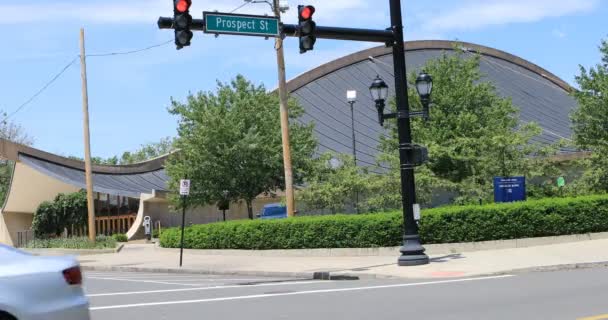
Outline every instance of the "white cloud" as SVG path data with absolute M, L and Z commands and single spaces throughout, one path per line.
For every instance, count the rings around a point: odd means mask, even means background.
M 545 18 L 558 17 L 592 11 L 598 4 L 600 0 L 494 0 L 486 1 L 477 0 L 467 2 L 465 5 L 444 13 L 440 13 L 429 17 L 427 28 L 440 31 L 445 30 L 473 30 L 482 28 L 486 26 L 533 22 L 539 21 Z
M 552 35 L 557 38 L 564 38 L 568 35 L 565 32 L 559 29 L 555 29 L 552 31 Z
M 63 0 L 43 3 L 33 1 L 7 4 L 0 4 L 0 24 L 5 24 L 72 21 L 103 24 L 130 24 L 151 23 L 155 22 L 158 16 L 172 16 L 172 3 L 168 0 L 134 0 L 128 1 L 110 0 L 88 1 L 73 1 Z M 306 2 L 317 7 L 317 20 L 325 22 L 364 17 L 373 18 L 367 10 L 371 4 L 368 0 L 311 0 Z M 211 11 L 230 12 L 242 4 L 244 0 L 226 0 L 222 1 L 204 0 L 195 0 L 190 11 L 194 18 L 202 18 L 202 11 Z M 263 4 L 249 4 L 238 10 L 237 13 L 271 14 L 269 5 Z M 297 20 L 297 2 L 293 0 L 289 2 L 291 8 L 284 17 L 286 22 L 291 23 Z M 343 14 L 349 12 L 348 17 Z

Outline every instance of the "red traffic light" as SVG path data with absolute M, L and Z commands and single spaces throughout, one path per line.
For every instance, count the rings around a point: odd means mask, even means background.
M 176 0 L 175 3 L 175 8 L 178 12 L 182 13 L 187 12 L 191 5 L 191 0 Z
M 315 10 L 314 6 L 312 6 L 308 5 L 310 6 L 305 6 L 301 9 L 300 14 L 301 19 L 307 20 L 312 18 L 312 16 L 315 12 Z

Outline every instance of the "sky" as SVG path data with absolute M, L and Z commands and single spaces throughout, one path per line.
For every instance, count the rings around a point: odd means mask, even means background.
M 173 31 L 157 29 L 156 22 L 159 16 L 172 16 L 172 0 L 24 0 L 18 1 L 0 0 L 0 110 L 11 115 L 8 119 L 21 125 L 34 140 L 34 147 L 61 155 L 83 156 L 82 101 L 79 59 L 69 65 L 79 55 L 79 28 L 85 27 L 87 55 L 92 55 L 141 49 L 173 40 Z M 262 38 L 224 35 L 216 38 L 196 31 L 191 46 L 178 51 L 172 43 L 133 54 L 108 56 L 89 56 L 87 60 L 91 145 L 93 156 L 109 157 L 176 134 L 177 119 L 166 111 L 173 99 L 183 101 L 189 93 L 215 90 L 217 81 L 228 82 L 239 73 L 271 90 L 276 87 L 277 77 L 274 41 Z M 597 45 L 608 35 L 608 0 L 405 0 L 402 1 L 406 40 L 431 40 L 438 39 L 466 41 L 503 50 L 539 65 L 573 85 L 580 66 L 593 66 L 601 60 Z M 315 20 L 318 25 L 378 29 L 388 28 L 389 20 L 388 0 L 288 0 L 291 9 L 284 16 L 285 23 L 297 23 L 297 4 L 310 4 L 316 7 Z M 285 43 L 286 67 L 288 79 L 329 61 L 377 45 L 370 43 L 318 39 L 314 50 L 300 56 L 296 38 L 287 38 Z M 241 0 L 192 0 L 191 14 L 196 18 L 202 18 L 202 11 L 231 11 L 245 2 Z M 270 14 L 269 5 L 263 3 L 246 5 L 236 13 Z M 56 80 L 24 107 L 18 109 L 67 65 L 67 69 Z

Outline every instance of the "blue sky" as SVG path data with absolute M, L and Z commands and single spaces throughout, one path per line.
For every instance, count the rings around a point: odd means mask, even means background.
M 254 37 L 222 36 L 218 38 L 196 32 L 191 47 L 176 51 L 172 44 L 131 55 L 87 58 L 92 150 L 93 155 L 106 157 L 136 149 L 139 145 L 175 135 L 176 119 L 167 113 L 171 97 L 183 100 L 189 92 L 213 90 L 217 79 L 227 81 L 239 73 L 270 89 L 276 86 L 276 63 L 272 40 Z M 172 16 L 172 0 L 28 0 L 16 1 L 0 0 L 0 36 L 3 40 L 0 56 L 0 109 L 10 114 L 79 54 L 78 36 L 81 25 L 86 31 L 87 54 L 104 53 L 142 48 L 174 39 L 171 30 L 157 30 L 156 23 L 158 16 Z M 587 66 L 597 63 L 600 58 L 597 47 L 601 39 L 608 36 L 608 0 L 490 0 L 438 1 L 404 0 L 403 4 L 407 40 L 438 39 L 467 41 L 500 49 L 534 62 L 573 84 L 580 64 Z M 34 139 L 35 147 L 58 154 L 79 156 L 83 155 L 80 69 L 77 62 L 36 99 L 13 116 L 11 120 L 21 124 Z M 388 27 L 388 1 L 374 0 L 290 0 L 291 9 L 284 17 L 287 23 L 295 23 L 297 4 L 311 4 L 316 6 L 315 20 L 321 25 L 379 28 Z M 318 39 L 315 50 L 300 56 L 296 40 L 290 37 L 285 44 L 288 79 L 346 54 L 370 47 L 374 44 Z M 195 18 L 201 18 L 203 10 L 229 11 L 242 4 L 242 0 L 193 0 L 191 12 Z M 250 4 L 237 12 L 261 14 L 270 13 L 266 4 Z

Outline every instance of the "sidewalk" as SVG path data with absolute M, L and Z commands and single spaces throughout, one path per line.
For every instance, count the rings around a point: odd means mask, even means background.
M 214 255 L 197 253 L 197 250 L 184 250 L 183 267 L 179 269 L 179 249 L 156 248 L 153 244 L 127 244 L 119 253 L 79 256 L 81 264 L 85 270 L 108 270 L 162 272 L 190 272 L 199 273 L 294 277 L 312 278 L 313 276 L 325 278 L 329 273 L 333 276 L 356 276 L 362 278 L 440 278 L 474 276 L 512 272 L 526 269 L 561 268 L 573 268 L 588 264 L 608 265 L 608 239 L 603 239 L 520 248 L 503 249 L 447 254 L 431 254 L 431 263 L 423 266 L 400 267 L 396 264 L 399 253 L 394 251 L 394 255 L 374 256 L 288 256 L 238 255 Z

